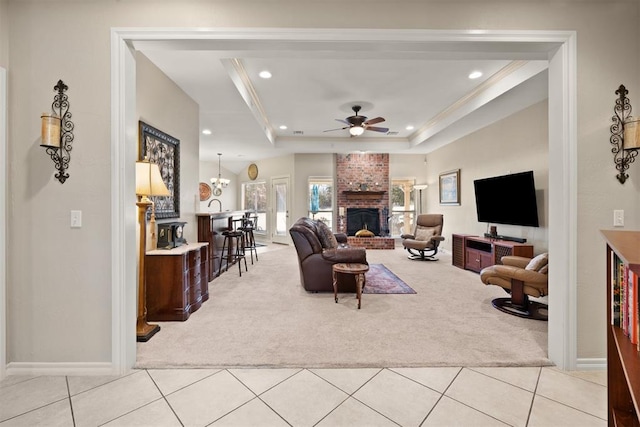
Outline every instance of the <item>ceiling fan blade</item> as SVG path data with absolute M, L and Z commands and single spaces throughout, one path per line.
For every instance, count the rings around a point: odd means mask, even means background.
M 327 132 L 341 130 L 347 129 L 351 126 L 345 126 L 347 127 L 337 128 L 333 129 L 325 130 L 322 132 Z
M 367 130 L 379 132 L 383 132 L 385 133 L 389 131 L 389 128 L 372 126 L 368 126 L 364 128 Z
M 371 119 L 364 122 L 363 124 L 366 125 L 370 125 L 380 123 L 385 121 L 385 119 L 381 117 L 378 117 Z

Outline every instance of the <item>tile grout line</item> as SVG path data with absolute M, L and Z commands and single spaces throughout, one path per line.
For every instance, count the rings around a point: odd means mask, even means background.
M 255 395 L 254 399 L 251 399 L 232 411 L 213 421 L 209 425 L 210 425 L 227 415 L 245 405 L 255 399 L 257 399 L 265 405 L 279 417 L 287 424 L 290 426 L 292 425 L 280 414 L 259 396 L 269 391 L 293 377 L 305 369 L 301 369 L 296 372 L 274 385 L 270 387 L 266 390 L 259 394 L 256 393 L 249 387 L 231 372 L 228 370 L 226 371 L 238 381 L 252 393 Z
M 156 387 L 160 394 L 162 400 L 164 400 L 182 427 L 184 427 L 184 424 L 162 391 L 152 376 L 146 368 L 145 371 L 148 376 Z M 146 404 L 148 405 L 157 401 L 161 399 L 159 399 L 150 402 Z M 147 405 L 143 405 L 143 407 L 145 406 Z M 209 375 L 207 378 L 210 377 Z
M 510 424 L 494 416 L 476 408 L 466 403 L 456 399 L 450 396 L 446 396 L 448 398 L 459 404 L 460 404 L 475 411 L 493 419 L 507 426 Z M 460 371 L 456 377 L 449 385 L 443 394 L 444 398 L 446 393 L 462 370 L 467 369 L 479 374 L 481 373 L 477 372 L 472 370 L 474 369 L 462 367 Z M 487 376 L 489 378 L 495 379 L 495 378 Z M 512 385 L 508 383 L 504 384 Z M 530 391 L 527 392 L 531 393 Z
M 526 421 L 525 426 L 528 426 L 530 421 L 531 415 L 533 408 L 537 395 L 537 391 L 539 383 L 541 378 L 542 372 L 542 367 L 540 367 L 538 373 L 536 383 L 535 385 L 533 394 L 529 408 Z
M 602 420 L 607 421 L 607 418 L 603 418 L 597 415 L 587 412 L 584 410 L 570 405 L 548 397 L 541 394 L 539 395 L 536 392 L 535 396 L 539 396 L 542 398 L 546 399 L 550 401 L 571 409 L 582 413 L 589 416 Z M 570 378 L 584 381 L 584 382 L 599 386 L 607 389 L 607 387 L 595 382 L 583 379 L 563 372 L 558 370 L 552 370 L 562 374 Z M 543 368 L 545 367 L 541 367 L 540 377 L 541 377 Z M 537 391 L 537 384 L 536 389 Z
M 69 377 L 65 375 L 65 381 L 67 389 L 68 396 L 68 400 L 70 408 L 71 415 L 72 421 L 74 427 L 76 426 L 76 424 L 72 401 L 71 396 L 69 381 Z
M 426 421 L 433 411 L 443 398 L 445 395 L 446 391 L 450 388 L 453 383 L 458 377 L 464 368 L 460 366 L 460 368 L 454 377 L 449 383 L 445 389 L 441 394 L 438 390 L 438 392 L 440 396 L 437 400 L 433 406 L 428 412 L 424 418 L 418 426 L 422 426 Z
M 358 398 L 353 395 L 360 390 L 382 372 L 386 369 L 388 370 L 388 368 L 379 368 L 379 371 L 369 379 L 366 381 L 352 393 L 350 394 L 338 387 L 319 375 L 314 372 L 310 370 L 309 371 L 316 376 L 341 391 L 348 395 L 343 401 L 330 411 L 317 422 L 314 426 L 318 424 L 324 420 L 328 416 L 341 406 L 350 398 L 351 398 L 383 417 L 395 424 L 401 426 L 392 419 L 358 399 Z

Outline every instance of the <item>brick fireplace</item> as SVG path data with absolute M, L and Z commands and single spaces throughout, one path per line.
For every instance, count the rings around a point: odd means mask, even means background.
M 337 205 L 345 214 L 345 231 L 350 230 L 350 235 L 356 232 L 349 226 L 346 214 L 348 209 L 356 208 L 369 210 L 377 209 L 380 234 L 384 235 L 388 228 L 386 221 L 389 205 L 389 155 L 379 153 L 353 154 L 336 154 Z M 389 248 L 393 248 L 394 242 L 392 238 L 385 237 L 365 238 L 358 238 L 349 236 L 349 243 L 355 246 L 362 246 L 373 249 Z

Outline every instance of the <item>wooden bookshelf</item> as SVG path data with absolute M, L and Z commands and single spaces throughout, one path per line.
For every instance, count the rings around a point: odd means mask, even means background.
M 638 415 L 640 411 L 640 355 L 637 345 L 632 343 L 621 328 L 612 324 L 612 288 L 613 284 L 612 273 L 612 252 L 637 275 L 640 275 L 640 231 L 603 230 L 601 232 L 607 243 L 607 323 L 608 397 L 608 426 L 640 426 Z M 638 298 L 638 291 L 633 297 Z M 637 280 L 635 284 L 636 290 L 638 286 Z

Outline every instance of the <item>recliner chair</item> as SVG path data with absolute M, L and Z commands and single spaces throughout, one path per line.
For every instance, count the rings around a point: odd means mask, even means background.
M 416 219 L 416 223 L 413 234 L 401 234 L 403 247 L 409 252 L 409 259 L 432 261 L 436 261 L 435 255 L 438 251 L 438 245 L 445 239 L 442 235 L 443 223 L 443 214 L 419 214 Z
M 548 320 L 548 306 L 539 302 L 529 300 L 529 296 L 538 297 L 547 295 L 548 289 L 548 253 L 543 253 L 532 259 L 524 257 L 512 256 L 504 256 L 500 259 L 503 265 L 495 265 L 484 268 L 480 273 L 480 278 L 485 285 L 496 285 L 501 287 L 511 294 L 511 298 L 496 298 L 491 302 L 494 307 L 506 313 L 522 317 L 540 320 Z
M 365 248 L 348 247 L 346 235 L 342 233 L 334 234 L 327 225 L 319 221 L 304 217 L 296 221 L 289 230 L 297 252 L 299 264 L 301 282 L 305 290 L 315 292 L 333 292 L 333 286 L 332 265 L 338 263 L 354 263 L 367 264 Z M 340 292 L 356 292 L 355 275 L 345 275 L 339 274 L 339 284 Z

